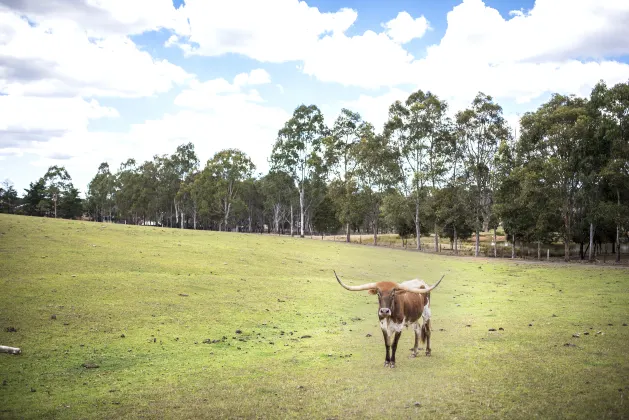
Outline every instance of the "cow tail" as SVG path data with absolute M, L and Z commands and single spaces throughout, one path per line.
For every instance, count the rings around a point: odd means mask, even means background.
M 422 343 L 425 343 L 427 338 L 430 337 L 430 318 L 423 323 L 422 324 L 420 334 L 420 339 Z

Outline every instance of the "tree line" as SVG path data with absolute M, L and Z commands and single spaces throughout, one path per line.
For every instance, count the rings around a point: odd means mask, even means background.
M 560 242 L 565 243 L 565 260 L 569 260 L 569 243 L 581 244 L 581 257 L 592 258 L 597 245 L 611 243 L 618 259 L 620 243 L 629 240 L 629 82 L 609 87 L 601 80 L 586 98 L 556 94 L 535 110 L 522 115 L 517 138 L 504 119 L 502 107 L 490 96 L 480 92 L 467 108 L 449 117 L 448 104 L 432 92 L 415 91 L 404 101 L 395 101 L 389 108 L 387 121 L 379 130 L 355 112 L 344 108 L 330 128 L 317 105 L 299 105 L 279 131 L 269 157 L 268 174 L 254 174 L 256 167 L 244 151 L 228 148 L 218 152 L 201 166 L 192 143 L 181 144 L 172 155 L 157 155 L 142 164 L 131 158 L 113 171 L 105 161 L 87 187 L 86 198 L 81 200 L 64 168 L 55 166 L 27 189 L 22 199 L 6 182 L 0 193 L 1 211 L 53 217 L 86 217 L 92 220 L 182 228 L 307 235 L 343 232 L 348 242 L 353 233 L 373 233 L 373 243 L 377 245 L 379 233 L 395 232 L 404 238 L 434 236 L 434 249 L 438 252 L 440 241 L 449 240 L 456 254 L 460 240 L 474 238 L 474 255 L 480 255 L 480 233 L 503 227 L 515 256 L 516 242 L 537 244 L 539 254 L 542 245 Z

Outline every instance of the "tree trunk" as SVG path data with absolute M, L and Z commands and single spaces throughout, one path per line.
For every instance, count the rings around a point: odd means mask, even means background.
M 494 254 L 494 258 L 498 257 L 497 256 L 497 228 L 494 228 L 493 246 Z
M 346 224 L 346 242 L 349 243 L 350 241 L 350 224 L 348 221 Z
M 417 246 L 417 250 L 421 250 L 421 244 L 420 240 L 421 234 L 420 222 L 419 211 L 420 205 L 419 198 L 417 198 L 416 201 L 416 207 L 415 218 L 416 228 Z
M 374 233 L 373 231 L 374 243 L 373 241 L 374 246 L 377 246 L 377 241 L 378 223 L 378 219 L 377 216 L 374 222 Z
M 228 225 L 229 216 L 231 207 L 231 203 L 228 203 L 226 206 L 225 216 L 224 221 L 225 231 L 227 231 Z
M 293 205 L 291 202 L 290 212 L 290 216 L 291 220 L 290 221 L 290 233 L 291 237 L 294 236 L 293 224 L 294 224 Z M 300 194 L 300 202 L 301 200 L 301 192 Z M 303 218 L 303 214 L 302 212 L 302 216 Z
M 590 227 L 589 246 L 589 261 L 592 261 L 593 259 L 594 237 L 594 224 L 592 223 L 590 223 Z
M 300 238 L 304 238 L 305 234 L 304 227 L 304 217 L 305 207 L 304 209 L 305 201 L 305 196 L 303 186 L 302 184 L 302 188 L 300 190 L 300 222 L 301 220 L 300 229 Z
M 569 262 L 570 260 L 570 223 L 569 216 L 566 212 L 564 215 L 564 225 L 565 229 L 564 238 L 564 258 L 565 262 Z
M 617 225 L 617 231 L 615 247 L 616 255 L 616 262 L 619 263 L 620 261 L 620 227 L 621 226 Z
M 539 240 L 538 243 L 537 256 L 538 260 L 541 260 L 541 243 Z
M 478 225 L 480 222 L 481 221 L 477 220 L 476 234 L 475 243 L 475 257 L 478 257 L 479 253 L 480 235 Z
M 515 234 L 513 234 L 512 243 L 512 254 L 511 258 L 514 259 L 516 258 L 516 238 Z
M 616 245 L 615 243 L 616 249 L 616 262 L 619 263 L 620 261 L 620 225 L 618 224 L 617 223 L 616 241 Z M 617 202 L 619 206 L 620 204 L 620 198 L 619 191 L 617 188 Z
M 197 228 L 197 214 L 196 207 L 193 211 L 193 227 L 195 231 Z
M 458 255 L 458 240 L 456 227 L 454 225 L 453 229 L 454 243 L 454 251 L 455 255 Z
M 439 238 L 437 230 L 438 228 L 436 221 L 434 225 L 435 235 L 435 252 L 439 252 Z

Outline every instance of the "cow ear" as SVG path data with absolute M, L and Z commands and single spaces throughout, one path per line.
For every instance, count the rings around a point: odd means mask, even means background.
M 368 292 L 368 293 L 373 295 L 377 294 L 377 289 L 370 289 Z

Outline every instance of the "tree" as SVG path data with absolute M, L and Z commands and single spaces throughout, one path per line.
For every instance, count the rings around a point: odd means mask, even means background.
M 492 97 L 479 92 L 473 101 L 471 108 L 457 112 L 456 117 L 459 133 L 464 140 L 466 166 L 474 182 L 475 199 L 470 203 L 475 215 L 475 231 L 476 235 L 475 256 L 479 256 L 480 241 L 481 219 L 489 220 L 490 213 L 491 193 L 489 188 L 491 181 L 493 160 L 500 140 L 508 137 L 509 133 L 502 115 L 502 108 L 494 102 Z
M 600 130 L 598 134 L 604 139 L 606 160 L 600 172 L 604 186 L 604 191 L 601 199 L 600 210 L 607 218 L 615 223 L 616 227 L 615 243 L 616 261 L 620 262 L 620 238 L 621 226 L 629 224 L 629 83 L 619 83 L 609 89 L 602 81 L 592 89 L 591 100 L 592 106 L 597 110 Z
M 114 193 L 115 189 L 115 177 L 110 171 L 109 164 L 104 162 L 99 165 L 98 172 L 88 185 L 88 189 L 87 196 L 91 203 L 94 210 L 94 217 L 98 222 L 102 221 L 105 215 L 109 215 L 109 221 L 112 221 L 115 202 Z
M 224 225 L 226 230 L 229 223 L 231 210 L 237 200 L 240 200 L 239 194 L 244 180 L 252 176 L 255 166 L 245 153 L 237 149 L 226 149 L 216 153 L 211 160 L 208 161 L 206 168 L 210 175 L 217 185 L 218 196 L 221 204 L 222 220 L 218 227 L 220 231 Z
M 57 216 L 57 204 L 60 199 L 61 192 L 65 193 L 72 185 L 71 178 L 65 168 L 66 167 L 54 165 L 50 166 L 43 178 L 46 184 L 46 187 L 48 198 L 53 204 L 55 219 Z
M 313 221 L 313 225 L 316 231 L 320 233 L 322 237 L 326 233 L 333 233 L 340 229 L 342 225 L 336 216 L 337 212 L 334 200 L 329 196 L 326 195 L 314 210 Z
M 580 186 L 580 172 L 583 153 L 584 140 L 589 136 L 588 132 L 591 128 L 591 121 L 586 110 L 587 100 L 580 98 L 555 94 L 548 102 L 540 106 L 537 111 L 526 113 L 521 120 L 521 130 L 520 144 L 521 150 L 528 161 L 535 161 L 539 170 L 539 176 L 553 201 L 547 205 L 553 206 L 555 211 L 560 214 L 563 222 L 561 229 L 565 250 L 565 260 L 569 261 L 569 245 L 572 238 L 573 228 L 573 221 L 576 205 L 576 197 Z
M 405 102 L 396 101 L 389 109 L 389 119 L 385 126 L 385 135 L 393 137 L 398 150 L 400 166 L 404 175 L 404 186 L 408 195 L 412 194 L 415 202 L 415 223 L 417 242 L 417 249 L 422 249 L 420 240 L 422 223 L 420 217 L 422 197 L 427 195 L 423 190 L 429 180 L 432 184 L 432 188 L 436 187 L 438 179 L 445 171 L 443 164 L 441 144 L 444 139 L 443 132 L 445 124 L 445 114 L 448 106 L 432 93 L 419 90 L 409 96 Z
M 337 185 L 337 193 L 331 197 L 336 200 L 339 211 L 339 220 L 346 225 L 346 242 L 350 242 L 350 226 L 352 222 L 352 209 L 356 204 L 356 198 L 357 186 L 355 176 L 355 170 L 358 163 L 356 155 L 360 140 L 360 133 L 363 123 L 359 114 L 343 108 L 332 129 L 332 135 L 325 139 L 327 145 L 326 162 L 328 169 L 334 172 Z
M 293 180 L 291 176 L 285 172 L 279 171 L 271 171 L 261 179 L 261 190 L 264 197 L 264 209 L 269 218 L 269 225 L 273 231 L 278 234 L 282 232 L 284 223 L 289 221 L 289 210 L 296 192 Z
M 80 218 L 83 214 L 83 201 L 80 197 L 80 193 L 79 190 L 72 186 L 67 189 L 67 190 L 62 192 L 60 197 L 59 204 L 59 211 L 62 218 L 69 219 L 73 219 Z
M 174 167 L 174 172 L 177 174 L 179 187 L 174 198 L 175 215 L 180 221 L 180 228 L 184 228 L 186 209 L 196 213 L 196 209 L 190 209 L 193 204 L 189 190 L 189 183 L 192 182 L 192 174 L 197 170 L 199 161 L 194 150 L 194 146 L 191 142 L 178 146 L 175 153 L 171 156 L 171 160 Z
M 44 216 L 45 212 L 48 211 L 49 207 L 47 200 L 47 192 L 44 178 L 43 177 L 35 182 L 31 182 L 28 189 L 25 189 L 25 193 L 23 200 L 24 205 L 23 210 L 25 214 L 33 216 L 35 215 L 40 216 Z
M 328 133 L 322 113 L 316 105 L 300 105 L 294 112 L 292 118 L 287 121 L 284 126 L 278 133 L 278 138 L 273 147 L 271 158 L 271 167 L 275 170 L 282 170 L 290 174 L 296 180 L 299 192 L 300 210 L 300 237 L 304 238 L 306 199 L 305 191 L 307 181 L 312 179 L 323 170 L 322 145 L 322 140 Z
M 416 229 L 415 231 L 413 212 L 414 202 L 398 192 L 393 192 L 385 197 L 383 201 L 383 210 L 385 222 L 397 232 L 400 237 L 405 241 L 408 237 L 415 236 Z M 419 243 L 419 238 L 416 239 Z
M 372 124 L 366 124 L 361 127 L 360 135 L 361 139 L 357 149 L 357 157 L 358 165 L 357 172 L 360 185 L 368 209 L 368 213 L 371 217 L 374 237 L 374 245 L 377 245 L 379 223 L 382 203 L 384 196 L 400 183 L 402 176 L 398 162 L 398 153 L 387 136 L 375 134 Z
M 0 187 L 0 212 L 5 213 L 14 213 L 16 207 L 20 201 L 17 192 L 14 188 L 10 180 L 6 179 L 2 184 L 2 187 Z

